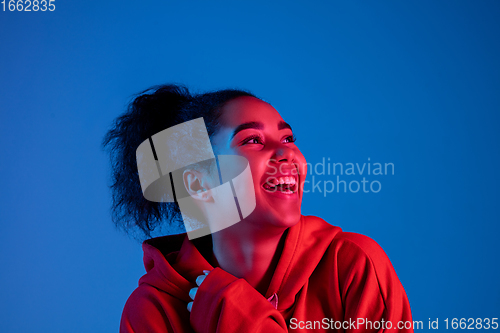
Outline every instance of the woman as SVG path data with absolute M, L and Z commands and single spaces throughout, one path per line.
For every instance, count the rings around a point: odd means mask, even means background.
M 215 155 L 237 155 L 245 158 L 250 166 L 255 202 L 255 208 L 240 221 L 205 236 L 191 239 L 185 233 L 149 239 L 143 243 L 144 261 L 147 272 L 139 281 L 139 286 L 128 299 L 123 312 L 120 332 L 285 332 L 289 330 L 314 331 L 413 331 L 403 324 L 411 319 L 410 307 L 405 293 L 388 258 L 378 244 L 366 236 L 345 232 L 317 217 L 301 215 L 302 188 L 307 172 L 306 160 L 296 145 L 292 129 L 271 105 L 244 91 L 225 90 L 193 96 L 183 87 L 168 85 L 145 91 L 132 102 L 127 112 L 119 118 L 104 140 L 104 145 L 110 149 L 113 167 L 114 222 L 128 229 L 138 227 L 148 236 L 156 228 L 167 222 L 173 229 L 182 217 L 178 204 L 146 201 L 138 176 L 136 153 L 139 145 L 163 130 L 202 117 Z M 206 165 L 189 166 L 183 169 L 179 178 L 187 195 L 203 215 L 220 200 L 213 193 L 222 183 L 217 181 L 214 163 Z

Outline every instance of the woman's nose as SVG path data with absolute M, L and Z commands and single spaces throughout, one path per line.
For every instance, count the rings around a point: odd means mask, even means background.
M 295 153 L 292 148 L 284 147 L 281 147 L 277 148 L 273 157 L 273 159 L 277 162 L 286 162 L 290 163 L 294 161 L 295 157 Z

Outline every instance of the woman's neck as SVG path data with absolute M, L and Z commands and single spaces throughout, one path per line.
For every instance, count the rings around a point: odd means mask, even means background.
M 224 270 L 238 278 L 243 278 L 261 294 L 265 295 L 282 252 L 286 235 L 286 228 L 274 228 L 270 231 L 267 227 L 265 231 L 256 228 L 253 224 L 242 221 L 232 226 L 212 234 L 213 251 L 220 267 Z

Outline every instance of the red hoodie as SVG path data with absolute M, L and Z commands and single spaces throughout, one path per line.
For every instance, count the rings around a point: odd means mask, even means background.
M 283 250 L 266 295 L 260 294 L 243 279 L 239 279 L 219 268 L 212 267 L 211 252 L 202 254 L 194 244 L 184 235 L 166 236 L 148 240 L 143 243 L 144 262 L 147 273 L 140 279 L 138 288 L 131 294 L 124 308 L 120 328 L 120 333 L 139 332 L 228 332 L 315 332 L 330 331 L 349 332 L 414 331 L 409 327 L 412 320 L 409 303 L 404 290 L 387 256 L 378 244 L 368 237 L 359 234 L 346 232 L 315 216 L 302 216 L 298 224 L 288 229 Z M 204 270 L 212 270 L 201 285 L 196 295 L 191 314 L 187 309 L 187 303 L 192 301 L 188 294 L 190 289 L 196 287 L 195 280 Z M 407 329 L 397 329 L 405 324 Z

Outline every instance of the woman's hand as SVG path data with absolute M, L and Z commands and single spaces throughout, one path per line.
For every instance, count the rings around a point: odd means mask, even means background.
M 207 270 L 205 270 L 203 271 L 204 275 L 201 275 L 196 278 L 196 283 L 199 287 L 201 284 L 209 273 L 211 272 Z M 194 300 L 196 294 L 198 290 L 198 287 L 197 287 L 190 289 L 189 294 L 190 298 Z M 194 302 L 189 302 L 187 305 L 187 308 L 190 313 L 191 311 L 193 303 Z

